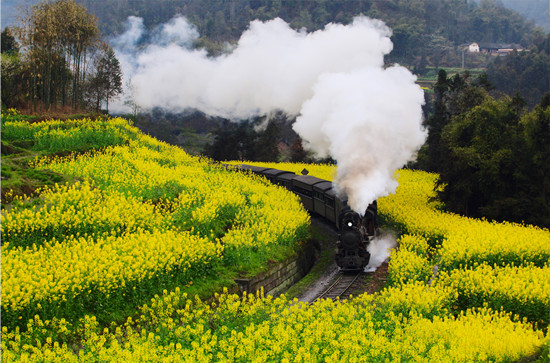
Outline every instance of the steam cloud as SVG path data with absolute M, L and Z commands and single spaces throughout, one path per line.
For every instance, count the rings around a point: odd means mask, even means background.
M 372 272 L 376 270 L 379 266 L 389 258 L 392 249 L 394 249 L 397 245 L 396 236 L 392 233 L 388 231 L 383 231 L 381 235 L 372 240 L 367 249 L 370 254 L 371 254 L 370 258 L 369 263 L 364 269 L 365 272 Z
M 282 111 L 297 118 L 293 127 L 305 142 L 304 146 L 322 157 L 331 156 L 337 161 L 338 169 L 335 182 L 340 193 L 349 197 L 349 205 L 361 215 L 372 201 L 395 191 L 397 183 L 393 178 L 394 172 L 415 157 L 416 151 L 425 142 L 426 132 L 422 127 L 423 92 L 415 82 L 416 77 L 403 67 L 394 66 L 384 69 L 384 56 L 392 50 L 391 31 L 383 22 L 359 16 L 349 25 L 329 24 L 322 30 L 310 33 L 294 30 L 280 18 L 265 22 L 253 21 L 230 53 L 215 57 L 208 57 L 206 51 L 189 49 L 199 35 L 195 28 L 181 16 L 153 31 L 151 45 L 138 47 L 139 39 L 145 34 L 141 18 L 130 17 L 126 32 L 111 42 L 121 62 L 125 79 L 130 81 L 128 91 L 137 105 L 145 109 L 160 107 L 177 112 L 191 108 L 200 110 L 208 114 L 237 120 Z

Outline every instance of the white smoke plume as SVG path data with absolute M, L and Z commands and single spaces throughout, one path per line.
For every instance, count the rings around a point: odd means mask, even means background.
M 253 21 L 230 53 L 215 57 L 208 57 L 206 51 L 188 48 L 199 34 L 182 16 L 154 32 L 154 44 L 137 49 L 135 39 L 141 30 L 135 26 L 128 26 L 128 33 L 121 36 L 135 42 L 127 46 L 114 46 L 119 56 L 124 58 L 123 67 L 125 78 L 130 81 L 132 98 L 137 105 L 144 109 L 159 107 L 178 112 L 191 108 L 200 110 L 208 114 L 237 120 L 282 111 L 298 118 L 293 127 L 305 142 L 305 146 L 321 157 L 331 156 L 339 163 L 336 181 L 338 191 L 349 198 L 350 207 L 362 214 L 373 200 L 395 191 L 397 183 L 392 177 L 395 170 L 414 158 L 416 151 L 425 142 L 426 133 L 422 126 L 423 91 L 415 83 L 415 76 L 403 67 L 395 66 L 384 69 L 384 56 L 390 52 L 393 46 L 390 40 L 391 31 L 383 22 L 359 16 L 349 25 L 329 24 L 323 29 L 310 33 L 294 30 L 280 18 L 265 22 Z M 138 25 L 137 18 L 131 18 L 131 24 Z
M 398 246 L 397 245 L 396 236 L 388 232 L 384 232 L 372 240 L 367 249 L 370 254 L 371 254 L 370 258 L 369 263 L 364 269 L 365 272 L 373 272 L 383 263 L 389 258 L 392 249 Z
M 349 73 L 326 74 L 321 76 L 314 87 L 314 96 L 303 104 L 301 113 L 293 127 L 306 142 L 306 146 L 321 156 L 330 156 L 337 160 L 338 165 L 335 183 L 340 194 L 349 196 L 349 204 L 352 209 L 362 214 L 372 201 L 395 191 L 397 183 L 393 178 L 394 172 L 414 157 L 417 150 L 425 141 L 426 134 L 421 125 L 422 117 L 423 92 L 414 82 L 416 78 L 406 68 L 396 66 L 385 69 L 378 67 L 362 68 Z

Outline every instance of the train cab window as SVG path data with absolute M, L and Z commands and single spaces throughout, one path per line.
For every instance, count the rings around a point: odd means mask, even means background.
M 314 191 L 314 197 L 319 200 L 322 201 L 324 201 L 324 194 L 318 191 Z
M 293 190 L 297 193 L 311 198 L 312 196 L 313 198 L 312 192 L 308 190 L 295 186 L 294 186 Z

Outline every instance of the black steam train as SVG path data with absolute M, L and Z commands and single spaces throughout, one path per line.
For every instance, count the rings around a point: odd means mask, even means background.
M 367 250 L 368 245 L 377 234 L 377 208 L 376 201 L 370 205 L 362 217 L 348 206 L 346 199 L 342 199 L 337 196 L 333 188 L 332 182 L 308 175 L 298 175 L 292 172 L 275 169 L 240 164 L 230 166 L 238 169 L 251 172 L 265 177 L 274 184 L 282 186 L 290 190 L 299 196 L 304 206 L 308 211 L 318 214 L 334 224 L 339 232 L 339 236 L 336 245 L 336 263 L 343 270 L 357 270 L 362 269 L 369 263 L 370 254 Z

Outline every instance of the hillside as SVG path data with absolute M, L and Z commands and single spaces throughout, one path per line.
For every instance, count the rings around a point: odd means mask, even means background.
M 507 8 L 516 11 L 527 19 L 533 21 L 536 25 L 541 27 L 550 32 L 550 11 L 548 2 L 545 0 L 524 0 L 520 1 L 514 0 L 501 0 L 502 5 Z M 140 5 L 136 2 L 133 2 L 134 8 L 128 6 L 122 1 L 116 1 L 120 3 L 117 7 L 119 14 L 114 14 L 108 15 L 107 10 L 111 2 L 103 1 L 95 1 L 97 10 L 96 14 L 100 19 L 105 29 L 117 29 L 110 27 L 105 19 L 110 16 L 122 20 L 127 16 L 135 14 Z M 18 6 L 25 6 L 37 3 L 40 0 L 3 0 L 1 5 L 2 9 L 2 28 L 14 25 L 17 17 L 18 10 Z M 178 10 L 177 3 L 164 0 L 163 8 L 165 5 L 169 11 L 173 11 Z M 261 2 L 249 2 L 250 5 L 257 4 L 261 4 Z M 346 7 L 341 7 L 344 14 L 347 10 Z M 165 21 L 168 19 L 162 19 L 159 16 L 156 20 Z M 264 6 L 269 6 L 269 2 L 265 1 Z M 149 18 L 145 12 L 141 16 Z M 155 18 L 148 23 L 154 24 Z M 480 0 L 474 0 L 479 6 Z M 366 1 L 364 7 L 368 6 L 369 2 Z M 85 5 L 87 0 L 81 0 Z M 281 7 L 286 2 L 281 2 Z M 208 11 L 212 14 L 212 10 Z M 323 11 L 318 12 L 323 14 Z
M 508 8 L 516 11 L 535 23 L 536 25 L 541 27 L 548 32 L 550 31 L 550 4 L 545 0 L 501 0 L 501 2 L 504 6 Z M 475 0 L 479 3 L 480 0 Z
M 161 0 L 162 6 L 158 6 L 158 2 L 121 0 L 113 1 L 77 0 L 98 18 L 99 27 L 106 38 L 124 32 L 124 21 L 130 16 L 137 16 L 144 19 L 144 25 L 150 30 L 177 15 L 183 15 L 194 23 L 202 37 L 198 45 L 208 47 L 211 51 L 218 52 L 223 48 L 222 42 L 234 42 L 254 19 L 266 20 L 280 17 L 297 29 L 305 28 L 309 31 L 320 29 L 330 22 L 349 23 L 353 17 L 362 14 L 385 21 L 394 30 L 393 41 L 395 46 L 392 59 L 414 65 L 418 57 L 425 56 L 433 63 L 441 56 L 437 52 L 445 48 L 444 66 L 457 66 L 460 56 L 453 53 L 459 45 L 470 42 L 491 42 L 520 43 L 526 47 L 530 45 L 534 29 L 524 16 L 530 14 L 548 18 L 548 9 L 544 9 L 544 0 L 539 0 L 531 5 L 521 2 L 504 2 L 510 9 L 503 7 L 494 2 L 485 1 L 478 5 L 474 2 L 442 0 L 438 2 L 429 0 L 403 1 L 370 0 L 352 1 L 257 1 L 243 0 L 223 2 L 212 0 L 207 1 L 191 0 L 181 1 Z M 35 4 L 39 0 L 26 0 L 22 1 L 4 0 L 2 4 L 2 28 L 15 25 L 17 17 L 20 13 L 19 8 Z M 523 16 L 510 8 L 524 11 Z
M 231 173 L 185 153 L 180 149 L 147 137 L 123 119 L 50 121 L 31 123 L 17 120 L 19 116 L 3 116 L 2 165 L 20 166 L 26 176 L 34 176 L 35 183 L 33 189 L 26 178 L 20 178 L 23 185 L 11 182 L 16 173 L 2 172 L 2 214 L 3 272 L 12 271 L 9 275 L 3 275 L 2 325 L 12 327 L 18 324 L 17 316 L 23 316 L 25 321 L 33 316 L 39 304 L 43 307 L 42 316 L 59 316 L 58 294 L 69 295 L 85 304 L 77 309 L 64 309 L 63 317 L 71 321 L 85 313 L 95 313 L 103 321 L 115 319 L 124 302 L 109 302 L 111 308 L 98 310 L 96 299 L 111 301 L 109 296 L 117 291 L 128 294 L 134 305 L 143 303 L 170 286 L 186 284 L 198 277 L 213 280 L 195 291 L 202 293 L 238 275 L 254 274 L 266 268 L 268 260 L 282 259 L 292 254 L 296 244 L 304 239 L 308 218 L 294 196 L 275 190 L 236 173 Z M 49 287 L 28 286 L 20 281 L 25 277 L 17 272 L 17 264 L 23 262 L 20 248 L 41 248 L 36 257 L 43 262 L 32 275 L 36 277 L 48 275 L 51 264 L 62 264 L 67 255 L 59 255 L 46 260 L 38 255 L 66 247 L 68 254 L 83 253 L 79 260 L 86 265 L 67 271 L 66 279 Z M 114 254 L 102 255 L 106 263 L 118 266 L 113 276 L 100 274 L 83 261 L 94 254 L 93 246 L 114 244 Z M 131 249 L 150 250 L 142 243 L 152 243 L 155 238 L 161 243 L 147 258 L 151 259 L 146 275 L 137 276 L 135 267 L 143 263 L 143 254 L 131 257 L 137 265 L 133 267 L 118 265 Z M 264 204 L 273 205 L 266 198 L 279 198 L 277 224 L 273 224 L 273 211 L 261 208 Z M 263 235 L 264 247 L 249 245 L 256 235 Z M 84 296 L 77 292 L 88 287 L 93 291 Z M 115 245 L 125 240 L 123 250 Z M 179 239 L 188 241 L 186 247 L 180 244 Z M 254 194 L 253 202 L 247 197 Z
M 421 57 L 426 57 L 431 64 L 440 63 L 447 66 L 456 66 L 459 62 L 458 46 L 465 43 L 478 42 L 493 42 L 520 43 L 527 48 L 531 44 L 534 28 L 523 16 L 492 1 L 484 1 L 479 4 L 469 1 L 456 1 L 444 0 L 438 1 L 424 0 L 406 1 L 402 0 L 388 1 L 365 0 L 357 1 L 259 1 L 242 0 L 225 2 L 189 0 L 183 2 L 164 0 L 162 6 L 156 6 L 157 2 L 119 0 L 115 2 L 81 0 L 83 4 L 98 17 L 101 30 L 105 35 L 120 34 L 123 30 L 123 24 L 128 16 L 137 16 L 143 18 L 145 27 L 149 29 L 166 22 L 177 14 L 184 15 L 194 24 L 202 37 L 199 45 L 206 46 L 215 52 L 222 49 L 220 42 L 234 42 L 254 19 L 266 20 L 280 17 L 296 29 L 304 28 L 311 31 L 323 28 L 328 22 L 349 23 L 353 17 L 362 14 L 385 21 L 393 30 L 394 50 L 390 59 L 412 65 L 419 61 Z

